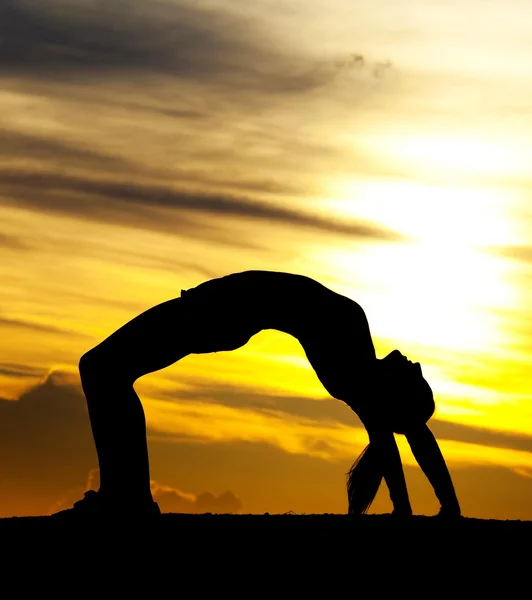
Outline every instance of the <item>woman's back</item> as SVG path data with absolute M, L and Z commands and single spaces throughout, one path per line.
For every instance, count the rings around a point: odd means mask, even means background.
M 309 310 L 326 303 L 329 296 L 335 293 L 307 276 L 271 271 L 250 270 L 231 274 L 204 282 L 191 290 L 186 291 L 185 295 L 190 298 L 194 297 L 200 303 L 207 304 L 214 310 L 230 318 L 252 320 L 258 329 L 277 329 L 294 334 L 286 329 L 297 330 L 300 322 L 304 321 Z
M 348 319 L 353 326 L 359 325 L 363 330 L 367 323 L 362 308 L 354 301 L 337 293 L 311 278 L 303 275 L 282 272 L 261 270 L 248 270 L 212 279 L 184 292 L 184 296 L 190 299 L 194 298 L 199 305 L 208 306 L 218 317 L 232 320 L 237 328 L 239 323 L 255 328 L 257 332 L 263 329 L 274 329 L 285 332 L 299 339 L 330 330 L 333 322 L 337 323 L 339 319 Z
M 202 322 L 208 331 L 207 338 L 217 341 L 219 349 L 235 349 L 243 345 L 254 335 L 263 329 L 274 329 L 287 333 L 299 340 L 310 362 L 327 389 L 332 390 L 332 378 L 343 387 L 347 382 L 342 380 L 347 375 L 375 359 L 375 352 L 366 316 L 362 308 L 354 301 L 333 291 L 310 277 L 282 272 L 253 270 L 236 273 L 207 281 L 184 293 L 185 298 L 194 299 L 194 310 L 198 312 L 196 322 Z M 199 340 L 204 337 L 201 331 L 195 331 Z M 344 377 L 339 376 L 340 367 L 343 367 Z M 205 353 L 210 346 L 203 344 Z

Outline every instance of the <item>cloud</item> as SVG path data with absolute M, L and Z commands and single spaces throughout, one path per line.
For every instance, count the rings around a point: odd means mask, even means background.
M 132 164 L 121 158 L 90 149 L 79 140 L 75 143 L 18 131 L 4 129 L 0 138 L 0 160 L 12 162 L 18 160 L 33 161 L 63 168 L 68 163 L 69 168 L 80 167 L 102 171 L 111 171 L 116 172 L 117 168 L 132 170 Z
M 76 374 L 53 368 L 39 383 L 32 387 L 16 401 L 0 399 L 0 517 L 4 516 L 49 514 L 70 507 L 83 496 L 84 490 L 97 488 L 99 484 L 97 461 L 86 405 Z M 207 491 L 197 494 L 187 494 L 174 487 L 166 486 L 153 480 L 152 489 L 155 497 L 164 512 L 238 512 L 243 508 L 240 500 L 231 490 L 217 496 Z M 19 373 L 35 373 L 34 368 L 21 365 L 11 365 L 11 371 Z
M 347 509 L 345 486 L 345 475 L 357 453 L 335 463 L 303 455 L 289 454 L 272 445 L 239 442 L 231 444 L 185 442 L 181 440 L 165 444 L 161 441 L 153 446 L 153 462 L 160 465 L 168 461 L 179 465 L 178 489 L 183 481 L 188 488 L 196 485 L 201 471 L 209 485 L 222 490 L 224 485 L 238 490 L 245 499 L 245 513 L 284 513 L 291 510 L 297 513 L 345 513 Z M 465 516 L 479 518 L 532 519 L 532 480 L 505 466 L 477 465 L 473 464 L 451 465 L 451 472 Z M 404 468 L 413 508 L 417 514 L 435 514 L 440 508 L 433 490 L 418 466 L 405 464 Z M 389 512 L 392 508 L 385 484 L 379 490 L 378 499 L 372 507 L 372 512 Z
M 364 241 L 394 242 L 403 239 L 395 232 L 365 221 L 335 219 L 301 208 L 303 198 L 317 193 L 325 172 L 332 178 L 335 172 L 375 171 L 376 162 L 361 155 L 348 157 L 314 119 L 315 111 L 332 110 L 336 121 L 342 121 L 335 94 L 313 92 L 352 72 L 349 61 L 310 58 L 298 51 L 290 35 L 278 40 L 264 23 L 231 7 L 200 6 L 192 2 L 136 2 L 133 10 L 129 1 L 81 0 L 75 3 L 64 0 L 5 0 L 0 7 L 0 77 L 4 78 L 6 91 L 0 100 L 10 121 L 0 144 L 0 203 L 39 211 L 157 231 L 252 250 L 265 250 L 256 235 L 236 231 L 235 219 L 243 219 Z M 353 113 L 352 93 L 342 110 Z M 286 120 L 287 101 L 297 107 Z M 299 208 L 287 196 L 300 198 Z M 367 60 L 356 68 L 365 72 Z
M 78 80 L 82 72 L 83 78 L 130 78 L 144 74 L 162 74 L 194 82 L 224 83 L 233 86 L 259 88 L 265 93 L 276 94 L 315 88 L 330 77 L 330 72 L 295 58 L 288 59 L 260 28 L 248 18 L 218 8 L 197 6 L 192 3 L 155 1 L 135 4 L 134 10 L 128 0 L 84 0 L 74 3 L 63 0 L 47 0 L 37 3 L 26 0 L 4 0 L 0 8 L 0 37 L 3 49 L 0 59 L 0 74 L 46 79 Z
M 186 272 L 201 276 L 206 279 L 212 279 L 218 277 L 221 273 L 199 262 L 192 260 L 183 260 L 171 255 L 164 256 L 150 252 L 140 252 L 132 250 L 125 251 L 114 248 L 105 247 L 104 250 L 99 249 L 106 261 L 112 261 L 117 264 L 133 267 L 149 269 L 151 271 L 168 271 L 174 274 Z M 91 295 L 73 294 L 75 296 L 99 303 L 112 305 L 114 303 L 118 306 L 124 307 L 128 309 L 140 307 L 132 302 L 122 301 L 124 302 L 105 299 L 95 297 Z M 88 245 L 84 245 L 85 251 Z M 99 250 L 95 248 L 95 253 Z
M 330 398 L 324 393 L 324 398 L 320 400 L 314 400 L 301 396 L 269 395 L 260 390 L 236 385 L 196 382 L 192 383 L 186 376 L 180 375 L 180 382 L 190 384 L 188 388 L 179 390 L 178 394 L 171 392 L 162 393 L 162 397 L 182 401 L 198 401 L 215 404 L 221 404 L 227 407 L 252 409 L 266 415 L 282 415 L 300 417 L 321 422 L 328 422 L 355 427 L 361 427 L 359 420 L 348 406 L 339 400 Z
M 176 180 L 188 184 L 193 183 L 264 194 L 298 194 L 301 190 L 296 186 L 266 178 L 261 179 L 243 175 L 237 179 L 216 175 L 206 169 L 200 170 L 181 168 L 166 169 L 146 165 L 126 158 L 93 148 L 85 141 L 79 138 L 66 140 L 56 137 L 50 132 L 47 137 L 4 128 L 0 141 L 0 164 L 4 163 L 9 179 L 10 165 L 17 164 L 22 172 L 31 175 L 35 173 L 61 171 L 95 172 L 115 175 L 120 174 L 129 180 L 140 174 L 153 180 L 171 182 Z M 22 240 L 0 233 L 0 246 L 16 249 L 25 249 L 30 248 Z
M 532 436 L 514 433 L 509 433 L 450 422 L 437 419 L 432 419 L 428 422 L 430 428 L 438 439 L 454 440 L 496 448 L 505 448 L 528 452 L 532 452 Z
M 332 510 L 325 500 L 336 497 L 336 510 L 343 510 L 344 474 L 351 459 L 335 463 L 306 455 L 290 454 L 271 444 L 237 441 L 232 443 L 188 441 L 184 436 L 166 436 L 149 430 L 153 477 L 152 489 L 164 512 L 241 512 L 243 508 L 240 496 L 245 489 L 246 510 L 262 512 L 268 511 L 305 510 L 309 505 L 328 512 Z M 51 371 L 41 382 L 23 394 L 18 401 L 0 400 L 0 516 L 48 514 L 53 511 L 71 507 L 74 502 L 82 497 L 83 491 L 97 486 L 97 461 L 85 403 L 76 374 L 58 369 Z M 481 512 L 492 519 L 494 513 L 504 518 L 505 511 L 525 518 L 526 506 L 522 501 L 513 507 L 510 491 L 493 489 L 489 502 L 482 497 L 499 481 L 506 481 L 514 491 L 530 496 L 531 491 L 529 474 L 518 467 L 513 470 L 489 466 L 471 469 L 465 464 L 453 472 L 470 515 L 477 516 Z M 439 439 L 462 439 L 469 442 L 530 451 L 530 440 L 498 432 L 440 423 L 444 429 L 438 430 L 437 421 L 431 424 Z M 326 483 L 332 487 L 331 494 L 320 495 L 314 502 L 298 493 L 298 485 L 317 485 Z M 203 490 L 193 493 L 181 491 L 197 487 L 199 481 L 208 488 L 240 490 L 216 494 Z M 277 496 L 270 493 L 274 480 L 277 485 L 279 479 L 287 487 L 286 495 L 281 489 Z M 320 405 L 320 401 L 308 401 L 313 405 Z M 313 440 L 321 444 L 327 440 Z M 258 403 L 252 396 L 251 403 Z
M 88 416 L 83 398 L 78 387 L 65 383 L 69 380 L 52 374 L 27 391 L 16 401 L 0 400 L 0 510 L 3 516 L 44 514 L 51 505 L 69 489 L 83 486 L 86 474 L 97 463 Z
M 232 491 L 227 491 L 219 495 L 216 495 L 209 492 L 203 492 L 199 494 L 188 494 L 174 488 L 167 486 L 162 486 L 153 480 L 151 485 L 153 497 L 158 502 L 162 512 L 185 513 L 238 513 L 242 511 L 243 505 L 240 499 Z
M 0 248 L 11 250 L 23 250 L 25 251 L 30 249 L 29 245 L 18 237 L 6 234 L 0 232 Z
M 42 377 L 44 373 L 42 369 L 23 364 L 13 363 L 0 362 L 0 375 L 11 377 Z
M 205 383 L 192 383 L 182 374 L 179 382 L 191 384 L 188 388 L 180 389 L 178 395 L 174 392 L 165 392 L 161 396 L 184 402 L 188 401 L 217 404 L 234 408 L 251 409 L 259 413 L 275 416 L 298 417 L 311 420 L 317 423 L 327 423 L 359 428 L 363 427 L 360 420 L 347 405 L 326 395 L 320 400 L 313 400 L 305 397 L 268 395 L 256 389 L 225 384 Z M 528 452 L 532 452 L 532 436 L 515 433 L 511 433 L 456 423 L 435 418 L 429 420 L 429 426 L 438 440 L 451 440 L 495 448 L 503 448 Z
M 402 239 L 399 234 L 370 223 L 326 218 L 316 214 L 302 212 L 276 204 L 250 200 L 249 198 L 217 194 L 191 193 L 169 186 L 137 184 L 126 181 L 113 181 L 58 173 L 36 172 L 23 172 L 11 169 L 1 169 L 0 174 L 0 183 L 7 201 L 12 197 L 12 203 L 36 210 L 70 215 L 78 217 L 148 228 L 198 237 L 215 237 L 217 228 L 212 222 L 206 223 L 204 219 L 207 215 L 214 219 L 238 217 L 345 236 L 351 238 L 385 241 L 397 241 Z
M 196 147 L 182 129 L 177 132 L 178 140 L 186 135 L 187 142 L 168 145 L 168 140 L 161 139 L 157 131 L 153 132 L 154 137 L 159 139 L 161 156 L 164 162 L 170 151 L 172 155 L 179 151 L 179 160 L 172 161 L 173 165 L 164 167 L 159 162 L 147 164 L 143 157 L 126 157 L 98 147 L 112 139 L 112 130 L 98 140 L 87 141 L 80 133 L 74 136 L 50 132 L 45 136 L 4 128 L 0 141 L 0 174 L 8 185 L 11 177 L 15 176 L 15 184 L 20 187 L 20 177 L 28 176 L 28 186 L 32 185 L 32 178 L 47 175 L 52 179 L 55 173 L 89 176 L 89 181 L 94 181 L 94 173 L 103 178 L 111 174 L 115 181 L 119 178 L 126 181 L 156 181 L 161 189 L 161 182 L 172 189 L 176 180 L 182 185 L 200 186 L 205 190 L 230 190 L 239 194 L 247 193 L 265 196 L 300 195 L 304 186 L 280 180 L 281 174 L 253 174 L 252 169 L 241 169 L 236 176 L 231 176 L 220 162 L 229 158 L 231 152 L 237 153 L 234 149 L 214 154 L 208 143 L 208 138 L 203 140 L 203 151 Z M 327 148 L 316 143 L 307 145 L 294 139 L 282 142 L 286 146 L 293 146 L 291 152 L 301 157 L 302 153 L 315 154 L 327 154 Z M 18 238 L 0 233 L 0 246 L 15 249 L 29 249 L 28 245 Z M 187 166 L 191 156 L 203 154 L 212 166 L 203 168 Z M 146 119 L 146 114 L 137 112 L 128 113 L 132 121 Z M 91 99 L 87 98 L 80 111 L 90 110 L 87 106 Z M 281 141 L 269 139 L 266 143 L 278 143 Z M 122 111 L 128 107 L 126 103 L 120 107 Z M 234 160 L 244 158 L 242 154 Z M 243 144 L 254 143 L 244 140 Z
M 182 513 L 193 514 L 216 513 L 238 513 L 242 511 L 243 503 L 233 492 L 229 491 L 216 495 L 209 492 L 204 492 L 197 494 L 184 492 L 172 486 L 162 485 L 152 479 L 150 485 L 153 498 L 158 504 L 162 513 Z M 51 506 L 48 512 L 52 513 L 71 508 L 76 501 L 83 497 L 83 493 L 88 490 L 98 490 L 100 483 L 98 467 L 90 470 L 83 487 L 74 488 L 65 492 L 60 499 Z
M 7 328 L 24 329 L 32 332 L 49 333 L 64 335 L 68 336 L 85 338 L 90 337 L 85 334 L 74 331 L 69 329 L 58 327 L 54 325 L 17 318 L 4 317 L 0 316 L 0 327 Z

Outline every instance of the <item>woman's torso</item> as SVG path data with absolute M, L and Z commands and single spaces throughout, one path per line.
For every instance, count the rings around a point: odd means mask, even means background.
M 255 270 L 236 273 L 207 281 L 183 293 L 183 298 L 195 299 L 195 306 L 202 313 L 204 328 L 219 335 L 220 350 L 230 350 L 241 346 L 254 335 L 264 329 L 275 329 L 293 336 L 298 339 L 320 380 L 332 395 L 339 397 L 338 387 L 349 374 L 375 359 L 375 352 L 366 316 L 362 308 L 352 300 L 303 275 L 280 272 Z

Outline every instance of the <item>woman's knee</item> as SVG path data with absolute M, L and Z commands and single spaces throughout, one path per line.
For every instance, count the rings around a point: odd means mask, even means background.
M 82 382 L 92 382 L 100 380 L 104 380 L 108 384 L 112 381 L 131 382 L 132 384 L 135 379 L 131 370 L 116 354 L 108 351 L 99 345 L 84 353 L 80 358 L 78 367 Z

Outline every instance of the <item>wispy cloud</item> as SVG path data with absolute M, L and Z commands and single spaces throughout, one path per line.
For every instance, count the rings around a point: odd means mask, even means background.
M 26 164 L 32 161 L 42 164 L 64 168 L 66 164 L 70 168 L 81 167 L 88 169 L 97 169 L 101 171 L 111 171 L 116 172 L 117 168 L 132 170 L 132 164 L 125 160 L 85 147 L 82 142 L 71 143 L 48 136 L 30 134 L 25 132 L 10 130 L 3 130 L 0 140 L 0 161 L 12 163 L 22 161 Z
M 28 365 L 21 364 L 15 363 L 8 363 L 4 362 L 0 364 L 0 375 L 11 377 L 20 377 L 24 378 L 31 377 L 42 377 L 44 373 L 42 368 L 38 368 Z
M 20 250 L 28 250 L 32 247 L 19 237 L 7 234 L 0 232 L 0 248 L 19 251 Z
M 0 316 L 0 327 L 22 329 L 34 332 L 39 332 L 51 334 L 57 334 L 78 337 L 87 337 L 85 334 L 51 324 L 18 318 L 4 317 Z
M 222 384 L 196 383 L 192 385 L 185 375 L 181 375 L 181 383 L 189 382 L 189 387 L 179 390 L 179 393 L 171 392 L 163 393 L 162 397 L 181 403 L 203 403 L 255 411 L 268 417 L 289 419 L 293 417 L 302 419 L 305 423 L 326 424 L 357 428 L 363 427 L 357 416 L 342 402 L 325 396 L 320 401 L 300 396 L 270 395 L 250 387 Z M 532 453 L 532 436 L 487 428 L 471 426 L 437 418 L 429 420 L 429 426 L 439 440 L 450 440 L 494 448 L 504 448 Z
M 294 57 L 290 58 L 277 50 L 266 34 L 250 20 L 220 8 L 201 6 L 190 3 L 159 2 L 137 3 L 132 11 L 130 2 L 119 0 L 111 3 L 100 0 L 86 0 L 74 3 L 60 0 L 46 0 L 37 4 L 26 0 L 5 0 L 0 9 L 0 36 L 3 40 L 4 51 L 0 59 L 0 73 L 45 79 L 76 80 L 82 69 L 84 77 L 127 77 L 158 73 L 191 81 L 206 81 L 236 86 L 243 90 L 247 87 L 258 88 L 270 95 L 317 87 L 331 74 Z
M 170 401 L 189 402 L 200 402 L 210 404 L 222 405 L 233 408 L 241 408 L 250 409 L 266 415 L 279 416 L 284 414 L 286 418 L 295 417 L 355 427 L 361 427 L 360 422 L 351 409 L 338 400 L 326 397 L 320 400 L 315 400 L 302 396 L 270 395 L 261 390 L 237 385 L 194 382 L 184 374 L 180 378 L 182 384 L 188 382 L 189 387 L 180 390 L 178 394 L 174 392 L 159 393 L 160 397 L 166 398 Z
M 386 241 L 399 241 L 403 236 L 370 223 L 326 218 L 275 204 L 269 204 L 244 197 L 190 193 L 174 187 L 91 178 L 59 173 L 39 172 L 27 172 L 3 168 L 0 172 L 0 183 L 8 202 L 11 197 L 13 203 L 37 210 L 121 224 L 126 224 L 199 237 L 215 236 L 216 227 L 213 222 L 205 222 L 204 217 L 223 218 L 235 217 L 307 229 L 359 239 Z
M 318 125 L 309 128 L 316 112 L 335 105 L 326 89 L 356 72 L 373 81 L 376 76 L 364 57 L 312 56 L 295 43 L 296 38 L 282 36 L 255 16 L 244 16 L 229 5 L 158 1 L 136 4 L 134 12 L 125 0 L 110 3 L 99 0 L 45 0 L 37 4 L 24 0 L 6 0 L 0 9 L 0 36 L 5 50 L 0 59 L 0 73 L 7 85 L 2 101 L 10 118 L 3 121 L 7 131 L 0 142 L 0 202 L 44 212 L 170 233 L 186 238 L 220 243 L 251 250 L 264 250 L 264 246 L 228 223 L 236 219 L 362 241 L 398 242 L 401 236 L 374 223 L 329 217 L 305 208 L 305 199 L 316 192 L 316 180 L 333 170 L 376 169 L 375 161 L 357 155 L 342 163 L 342 152 Z M 342 110 L 352 113 L 352 94 L 367 84 L 356 79 Z M 287 104 L 298 108 L 286 119 Z
M 168 401 L 164 402 L 170 412 L 185 420 L 185 430 L 195 418 L 197 431 L 208 436 L 203 438 L 149 427 L 150 447 L 156 462 L 154 468 L 157 474 L 152 485 L 155 495 L 164 510 L 175 512 L 238 512 L 243 505 L 235 491 L 219 494 L 199 489 L 185 492 L 191 481 L 212 481 L 212 451 L 242 457 L 256 451 L 266 460 L 277 460 L 280 475 L 286 460 L 310 468 L 304 461 L 317 460 L 314 472 L 321 472 L 325 464 L 349 463 L 357 454 L 354 448 L 356 421 L 353 415 L 350 426 L 342 425 L 342 416 L 335 413 L 331 421 L 328 411 L 334 410 L 329 402 L 308 400 L 309 410 L 303 407 L 305 399 L 291 398 L 260 398 L 256 391 L 250 393 L 250 407 L 245 406 L 243 392 L 229 413 L 223 410 L 223 403 L 231 404 L 230 390 L 222 385 L 218 400 L 223 411 L 216 410 L 214 403 L 190 398 L 180 399 L 181 408 Z M 94 475 L 97 463 L 86 406 L 77 378 L 70 373 L 54 370 L 38 384 L 23 394 L 18 401 L 0 400 L 0 467 L 9 486 L 1 502 L 5 517 L 17 514 L 44 514 L 53 509 L 67 508 L 80 497 L 87 485 L 87 473 L 92 474 L 88 485 L 98 485 Z M 508 469 L 529 469 L 529 464 L 519 463 L 517 454 L 530 453 L 531 441 L 523 436 L 516 436 L 431 420 L 432 429 L 444 444 L 459 444 L 462 450 L 469 447 L 477 459 L 482 447 L 501 448 L 501 466 L 508 457 L 503 453 L 519 450 Z M 484 470 L 476 473 L 482 482 L 490 474 L 503 479 L 509 477 L 507 469 L 496 467 L 496 453 L 491 452 Z M 177 470 L 167 482 L 163 482 L 171 471 L 168 465 L 168 449 L 175 448 L 170 455 L 172 463 L 178 454 L 189 466 Z M 343 457 L 338 462 L 320 461 L 319 457 L 337 453 L 339 447 L 334 435 L 342 437 L 345 428 Z M 301 446 L 297 452 L 285 447 L 290 441 L 298 422 Z M 458 471 L 460 486 L 467 486 L 467 460 Z M 228 436 L 237 421 L 243 429 L 239 438 Z M 190 473 L 184 486 L 176 482 L 177 472 Z M 243 479 L 250 466 L 240 457 Z M 153 416 L 153 402 L 147 401 L 147 412 Z M 343 486 L 338 481 L 338 493 L 342 498 Z M 172 429 L 172 418 L 163 420 Z M 268 421 L 275 427 L 268 432 Z M 332 426 L 337 419 L 339 427 Z M 284 402 L 286 411 L 280 409 Z
M 452 440 L 496 448 L 505 448 L 528 452 L 532 452 L 532 436 L 514 433 L 510 433 L 445 421 L 438 419 L 432 419 L 429 424 L 431 429 L 438 439 Z

